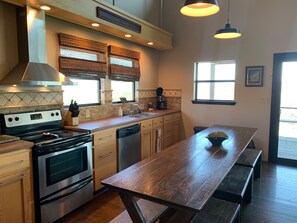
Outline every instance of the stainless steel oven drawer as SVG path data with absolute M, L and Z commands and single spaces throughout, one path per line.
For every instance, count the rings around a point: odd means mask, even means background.
M 53 196 L 53 198 L 48 198 L 49 200 L 52 199 L 54 200 L 50 202 L 42 201 L 46 203 L 45 204 L 41 204 L 41 223 L 51 223 L 62 217 L 70 212 L 75 209 L 79 207 L 92 199 L 93 199 L 93 182 L 92 178 L 87 178 L 87 179 L 79 184 L 73 185 L 72 188 L 69 188 L 63 192 L 63 191 L 58 194 Z M 56 200 L 55 200 L 54 196 L 58 196 L 57 197 L 63 193 L 68 196 L 63 197 Z M 73 193 L 71 193 L 71 190 L 73 190 Z

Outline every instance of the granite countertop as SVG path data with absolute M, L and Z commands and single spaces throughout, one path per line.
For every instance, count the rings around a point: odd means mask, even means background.
M 31 142 L 21 140 L 17 140 L 15 141 L 8 142 L 2 143 L 0 145 L 0 154 L 3 153 L 10 152 L 23 149 L 27 149 L 31 148 L 34 144 Z
M 149 119 L 161 116 L 178 112 L 180 112 L 180 110 L 176 109 L 170 109 L 166 110 L 154 110 L 151 112 L 156 114 L 154 115 L 143 117 L 133 117 L 127 116 L 110 118 L 95 120 L 90 121 L 78 124 L 79 125 L 73 126 L 65 126 L 66 129 L 70 129 L 83 131 L 87 131 L 91 133 L 109 128 L 115 127 L 128 124 L 133 123 L 139 122 L 146 119 Z

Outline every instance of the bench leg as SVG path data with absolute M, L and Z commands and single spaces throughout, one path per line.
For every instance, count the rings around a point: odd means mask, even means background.
M 262 157 L 261 156 L 263 155 L 260 155 L 260 156 L 254 168 L 254 176 L 255 180 L 256 178 L 260 178 L 261 172 Z
M 252 198 L 252 194 L 253 182 L 253 177 L 254 179 L 253 175 L 250 179 L 248 184 L 244 195 L 243 200 L 245 203 L 250 203 Z

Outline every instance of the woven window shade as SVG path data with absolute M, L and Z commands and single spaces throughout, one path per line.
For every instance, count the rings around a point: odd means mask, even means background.
M 115 56 L 119 58 L 126 59 L 133 61 L 132 66 L 132 67 L 123 66 L 115 64 L 110 64 L 109 75 L 110 79 L 114 80 L 129 81 L 139 81 L 140 77 L 140 69 L 139 65 L 140 53 L 135 51 L 129 50 L 122 48 L 114 46 L 109 46 L 109 53 L 110 57 Z
M 59 39 L 60 49 L 69 50 L 73 51 L 77 53 L 82 53 L 91 54 L 95 56 L 96 60 L 90 60 L 87 58 L 75 58 L 61 55 L 59 58 L 59 71 L 68 76 L 77 77 L 88 79 L 96 79 L 105 78 L 107 74 L 108 69 L 107 64 L 107 45 L 103 43 L 96 41 L 85 39 L 63 33 L 59 33 Z

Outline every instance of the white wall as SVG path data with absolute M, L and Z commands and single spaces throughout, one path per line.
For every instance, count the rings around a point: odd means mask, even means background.
M 268 157 L 270 114 L 270 105 L 272 78 L 273 54 L 280 52 L 288 52 L 297 51 L 297 0 L 264 0 L 260 1 L 254 0 L 247 1 L 243 0 L 231 1 L 230 21 L 232 25 L 240 29 L 242 34 L 242 38 L 231 40 L 217 40 L 212 37 L 215 31 L 225 25 L 226 19 L 226 1 L 219 1 L 221 8 L 219 13 L 210 17 L 194 18 L 181 15 L 179 11 L 184 2 L 179 0 L 164 0 L 164 28 L 174 34 L 174 46 L 173 50 L 161 53 L 159 72 L 159 85 L 165 88 L 181 88 L 183 93 L 182 102 L 183 119 L 187 136 L 193 135 L 193 125 L 208 126 L 218 124 L 244 126 L 259 128 L 255 140 L 256 145 L 264 150 L 264 160 Z M 236 106 L 207 105 L 199 105 L 191 103 L 193 92 L 193 63 L 198 61 L 227 60 L 235 59 L 237 63 L 236 72 L 236 90 L 235 94 Z M 264 87 L 245 87 L 245 66 L 264 65 Z

